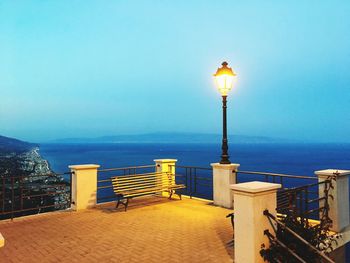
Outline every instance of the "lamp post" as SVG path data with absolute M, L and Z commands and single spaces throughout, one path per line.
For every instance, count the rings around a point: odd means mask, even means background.
M 231 90 L 237 75 L 236 75 L 232 69 L 227 66 L 229 64 L 226 62 L 222 62 L 222 67 L 217 69 L 216 73 L 214 75 L 215 83 L 218 89 L 222 96 L 223 110 L 223 129 L 222 148 L 222 152 L 220 164 L 231 164 L 228 153 L 227 127 L 227 96 L 229 91 Z

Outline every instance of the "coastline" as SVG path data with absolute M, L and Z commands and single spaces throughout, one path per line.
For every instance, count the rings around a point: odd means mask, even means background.
M 40 147 L 35 147 L 32 151 L 35 158 L 36 156 L 36 159 L 42 160 L 42 161 L 45 166 L 45 168 L 43 168 L 51 173 L 53 172 L 51 168 L 51 166 L 48 160 L 44 159 L 42 155 L 41 157 L 40 151 Z

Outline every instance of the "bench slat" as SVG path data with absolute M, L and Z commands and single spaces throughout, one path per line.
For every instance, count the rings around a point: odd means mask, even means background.
M 171 178 L 165 177 L 164 178 L 158 177 L 160 178 L 155 178 L 147 179 L 132 181 L 131 180 L 129 181 L 122 182 L 116 181 L 112 182 L 112 185 L 115 186 L 123 185 L 138 184 L 153 182 L 156 183 L 160 183 L 168 181 L 171 181 Z
M 153 188 L 155 189 L 150 188 L 146 191 L 136 191 L 129 193 L 123 195 L 123 197 L 128 198 L 126 197 L 131 197 L 140 195 L 151 194 L 159 192 L 167 191 L 169 189 L 165 188 Z
M 117 192 L 117 191 L 119 192 L 123 192 L 136 190 L 150 188 L 161 187 L 165 187 L 161 185 L 151 184 L 150 185 L 134 186 L 134 187 L 114 188 L 114 191 Z
M 169 173 L 164 172 L 161 172 L 157 173 L 153 173 L 141 174 L 133 175 L 117 176 L 111 177 L 112 180 L 130 180 L 130 178 L 137 178 L 152 177 L 156 177 L 162 175 L 166 175 Z

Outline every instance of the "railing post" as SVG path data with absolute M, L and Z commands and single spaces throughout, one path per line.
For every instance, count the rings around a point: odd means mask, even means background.
M 234 240 L 235 244 L 234 249 L 234 262 L 239 263 L 249 263 L 264 262 L 264 259 L 261 257 L 260 252 L 262 244 L 267 248 L 269 247 L 269 239 L 263 232 L 268 229 L 270 233 L 274 233 L 271 221 L 262 213 L 267 209 L 272 215 L 276 216 L 277 198 L 276 190 L 282 186 L 280 184 L 252 181 L 254 182 L 250 182 L 231 185 L 234 197 Z
M 87 164 L 83 165 L 70 165 L 69 167 L 72 173 L 72 179 L 71 186 L 72 190 L 71 205 L 72 209 L 76 211 L 94 207 L 96 205 L 97 195 L 97 169 L 101 166 L 94 164 Z
M 315 173 L 318 177 L 319 182 L 322 182 L 326 180 L 330 177 L 334 177 L 336 179 L 332 181 L 332 187 L 327 194 L 331 196 L 328 197 L 329 212 L 328 213 L 329 217 L 332 221 L 332 225 L 331 230 L 339 233 L 340 232 L 350 225 L 349 210 L 349 180 L 350 170 L 343 170 L 328 169 L 324 170 L 315 171 Z M 324 184 L 320 184 L 319 189 L 319 198 L 324 197 Z M 321 200 L 319 205 L 323 206 L 325 201 Z
M 229 185 L 236 184 L 236 175 L 238 170 L 239 164 L 228 164 L 212 163 L 211 165 L 213 168 L 213 194 L 214 204 L 220 206 L 227 208 L 233 208 L 233 195 Z
M 155 167 L 156 172 L 168 172 L 172 174 L 170 184 L 173 183 L 175 183 L 175 175 L 176 169 L 175 164 L 176 166 L 177 159 L 155 159 L 154 161 L 156 165 L 156 169 Z M 162 178 L 163 182 L 166 181 L 167 181 L 168 178 L 166 174 L 164 174 Z M 162 196 L 166 196 L 169 194 L 164 192 L 163 191 Z

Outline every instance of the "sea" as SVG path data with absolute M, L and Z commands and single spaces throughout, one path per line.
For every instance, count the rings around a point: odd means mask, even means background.
M 211 163 L 220 162 L 221 148 L 220 144 L 197 144 L 193 143 L 179 144 L 128 143 L 115 143 L 93 144 L 40 144 L 40 153 L 43 158 L 49 161 L 52 170 L 58 173 L 69 171 L 68 165 L 81 164 L 99 164 L 103 168 L 111 168 L 140 165 L 154 164 L 154 159 L 178 159 L 177 165 L 182 165 L 206 167 L 210 167 Z M 330 169 L 350 169 L 350 144 L 280 144 L 276 143 L 270 144 L 264 143 L 250 144 L 247 143 L 243 144 L 230 144 L 229 147 L 230 162 L 240 164 L 240 169 L 244 170 L 313 176 L 315 170 Z
M 211 168 L 210 163 L 215 163 L 220 161 L 221 149 L 221 145 L 217 144 L 178 143 L 174 144 L 164 143 L 128 143 L 78 144 L 59 144 L 40 144 L 40 155 L 48 161 L 52 170 L 57 173 L 63 173 L 69 171 L 68 165 L 87 164 L 99 164 L 102 169 L 144 165 L 150 165 L 154 164 L 154 159 L 178 159 L 177 165 L 202 167 Z M 314 172 L 318 170 L 329 169 L 350 170 L 350 144 L 342 144 L 290 143 L 286 144 L 272 143 L 256 143 L 252 144 L 248 143 L 242 144 L 230 144 L 229 147 L 230 162 L 240 164 L 239 170 L 265 172 L 289 174 L 294 175 L 315 176 Z M 346 252 L 346 262 L 350 262 L 350 245 L 347 245 Z M 203 197 L 210 196 L 212 189 L 208 189 Z M 304 182 L 293 182 L 300 185 Z M 251 178 L 255 180 L 259 180 L 259 178 Z

